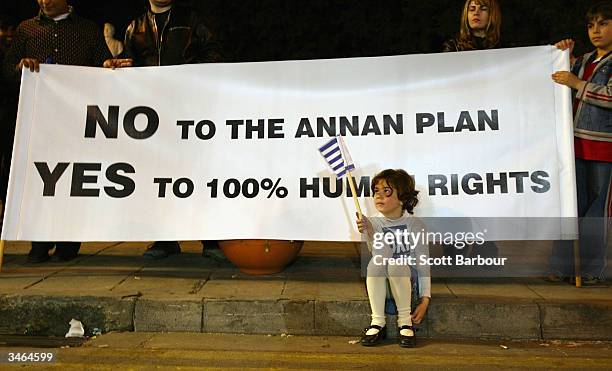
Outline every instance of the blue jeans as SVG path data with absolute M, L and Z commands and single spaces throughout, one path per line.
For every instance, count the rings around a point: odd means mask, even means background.
M 612 172 L 612 162 L 590 161 L 576 158 L 576 176 L 579 226 L 580 258 L 582 274 L 603 279 L 607 261 L 607 250 L 611 250 L 607 245 L 606 227 L 611 215 L 607 215 L 607 203 L 610 191 Z M 573 275 L 573 241 L 555 241 L 550 260 L 550 265 L 552 270 L 566 276 Z

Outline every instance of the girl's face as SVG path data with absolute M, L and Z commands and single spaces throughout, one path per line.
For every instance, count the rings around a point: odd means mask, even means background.
M 488 6 L 483 4 L 479 4 L 475 1 L 471 1 L 468 6 L 468 23 L 470 28 L 475 31 L 486 31 L 487 27 L 489 23 L 489 19 L 490 15 Z
M 604 19 L 600 16 L 594 20 L 589 22 L 587 26 L 588 30 L 589 37 L 594 46 L 600 50 L 609 51 L 612 49 L 612 21 L 608 19 Z
M 398 198 L 398 194 L 397 190 L 388 185 L 388 183 L 383 179 L 378 182 L 375 186 L 373 195 L 376 209 L 386 217 L 396 219 L 400 217 L 403 213 L 401 201 Z

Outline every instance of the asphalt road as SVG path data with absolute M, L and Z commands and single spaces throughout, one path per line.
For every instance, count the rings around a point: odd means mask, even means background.
M 43 348 L 45 342 L 37 341 L 31 345 L 6 342 L 0 349 L 1 362 L 0 368 L 7 368 L 7 353 L 52 352 L 55 358 L 53 363 L 21 363 L 28 369 L 94 369 L 103 370 L 130 369 L 134 370 L 167 369 L 247 369 L 251 368 L 268 369 L 323 369 L 327 370 L 358 369 L 384 370 L 413 369 L 480 369 L 484 370 L 499 369 L 570 369 L 574 370 L 595 369 L 612 370 L 612 342 L 465 342 L 421 341 L 417 349 L 402 349 L 392 339 L 375 348 L 365 348 L 358 344 L 350 344 L 357 338 L 253 335 L 154 333 L 110 333 L 87 341 L 82 345 L 61 348 L 57 341 L 47 343 L 52 348 Z

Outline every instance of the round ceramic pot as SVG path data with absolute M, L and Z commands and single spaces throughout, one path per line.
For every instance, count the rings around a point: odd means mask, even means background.
M 238 267 L 244 273 L 255 275 L 263 275 L 281 272 L 287 265 L 296 259 L 303 245 L 303 241 L 267 240 L 227 240 L 223 241 L 219 241 L 220 248 L 228 259 Z

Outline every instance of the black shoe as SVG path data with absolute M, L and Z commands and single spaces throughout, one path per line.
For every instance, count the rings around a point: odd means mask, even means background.
M 582 286 L 589 287 L 606 287 L 606 281 L 599 277 L 593 276 L 586 274 L 581 279 Z
M 49 250 L 45 243 L 32 243 L 32 246 L 27 258 L 27 262 L 30 263 L 37 264 L 42 263 L 47 261 L 51 258 L 48 252 Z
M 378 344 L 386 338 L 387 333 L 386 326 L 382 327 L 376 325 L 372 325 L 364 330 L 366 332 L 373 328 L 380 330 L 376 334 L 370 335 L 366 335 L 362 336 L 361 341 L 361 345 L 366 346 L 374 346 Z
M 55 251 L 53 255 L 55 257 L 60 261 L 66 262 L 77 258 L 80 247 L 80 242 L 57 242 Z
M 143 255 L 144 257 L 154 259 L 162 259 L 175 254 L 180 254 L 180 244 L 176 241 L 156 241 Z
M 406 348 L 412 348 L 416 347 L 416 339 L 415 332 L 412 326 L 406 325 L 405 325 L 398 328 L 398 342 L 401 347 Z M 412 336 L 406 336 L 401 334 L 401 330 L 403 330 L 406 329 L 412 330 L 413 334 Z

